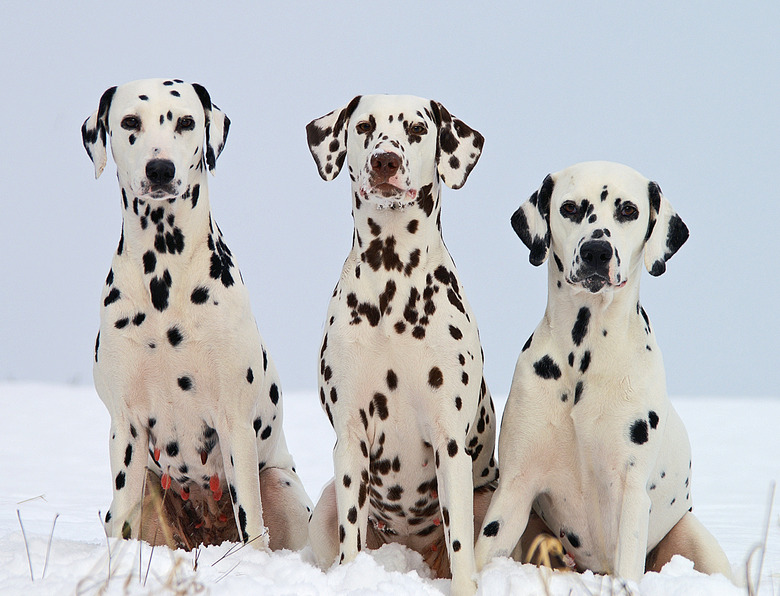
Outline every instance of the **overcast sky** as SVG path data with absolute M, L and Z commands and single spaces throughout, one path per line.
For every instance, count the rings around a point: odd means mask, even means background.
M 546 267 L 534 268 L 508 221 L 512 213 L 539 185 L 546 174 L 580 161 L 600 159 L 624 162 L 657 182 L 691 230 L 691 237 L 659 279 L 644 275 L 641 299 L 657 332 L 672 395 L 780 395 L 778 247 L 780 140 L 780 2 L 710 2 L 353 2 L 164 2 L 3 2 L 0 30 L 2 105 L 0 120 L 0 378 L 90 384 L 100 293 L 121 232 L 120 197 L 112 160 L 98 181 L 81 143 L 80 127 L 107 87 L 140 78 L 173 77 L 203 84 L 233 123 L 210 188 L 212 210 L 242 270 L 260 329 L 279 368 L 285 390 L 315 390 L 318 347 L 328 301 L 350 247 L 352 230 L 348 176 L 323 183 L 306 146 L 305 124 L 365 93 L 413 94 L 435 99 L 487 138 L 482 159 L 461 191 L 443 190 L 443 233 L 480 326 L 488 383 L 494 393 L 507 393 L 519 350 L 542 316 L 546 302 Z

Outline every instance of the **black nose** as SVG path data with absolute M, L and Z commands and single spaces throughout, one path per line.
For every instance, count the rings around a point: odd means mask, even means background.
M 373 155 L 371 158 L 370 163 L 372 170 L 377 174 L 389 178 L 396 174 L 400 166 L 400 157 L 394 153 L 386 152 Z
M 148 180 L 153 184 L 158 185 L 167 184 L 171 182 L 175 175 L 175 166 L 173 162 L 169 160 L 157 159 L 153 159 L 148 162 L 145 169 Z
M 580 256 L 584 264 L 597 272 L 607 271 L 613 254 L 613 250 L 611 244 L 602 240 L 590 241 L 584 243 L 580 249 Z

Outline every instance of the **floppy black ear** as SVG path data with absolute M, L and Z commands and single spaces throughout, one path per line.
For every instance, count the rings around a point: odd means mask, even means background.
M 539 266 L 547 259 L 550 242 L 549 213 L 551 196 L 554 189 L 555 182 L 552 175 L 548 175 L 544 180 L 540 188 L 524 203 L 514 213 L 511 218 L 511 222 L 513 229 L 530 251 L 529 262 L 535 266 Z
M 216 161 L 223 149 L 228 135 L 230 124 L 230 119 L 211 101 L 210 94 L 201 84 L 193 83 L 192 86 L 199 98 L 203 106 L 205 117 L 205 126 L 206 130 L 205 143 L 205 158 L 209 171 L 214 175 Z
M 98 108 L 90 117 L 86 119 L 81 128 L 82 140 L 84 146 L 88 154 L 94 165 L 96 179 L 100 176 L 107 162 L 107 147 L 108 115 L 113 97 L 117 87 L 114 86 L 107 89 L 101 97 Z
M 659 186 L 654 182 L 649 182 L 648 187 L 648 195 L 650 207 L 650 217 L 645 247 L 644 259 L 647 270 L 654 276 L 658 276 L 664 273 L 666 269 L 666 263 L 679 249 L 689 237 L 689 231 L 686 225 L 672 207 L 670 203 L 663 195 Z
M 450 114 L 441 103 L 431 100 L 431 106 L 435 121 L 438 127 L 437 160 L 438 173 L 449 188 L 458 189 L 464 185 L 471 171 L 479 160 L 484 144 L 484 138 L 481 134 Z
M 334 179 L 340 172 L 345 160 L 347 152 L 346 144 L 347 136 L 347 128 L 350 117 L 360 102 L 361 96 L 356 96 L 343 108 L 331 112 L 310 122 L 306 127 L 308 146 L 317 166 L 320 176 L 327 181 Z

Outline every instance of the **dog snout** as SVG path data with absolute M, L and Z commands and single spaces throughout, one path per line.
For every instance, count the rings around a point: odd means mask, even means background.
M 390 152 L 385 152 L 372 155 L 370 161 L 371 169 L 374 175 L 386 181 L 397 174 L 401 164 L 401 158 L 397 154 Z
M 172 161 L 165 159 L 152 159 L 147 163 L 145 171 L 147 178 L 152 185 L 162 185 L 169 184 L 173 179 L 175 175 L 175 166 Z
M 613 255 L 613 249 L 610 243 L 602 240 L 590 240 L 581 245 L 580 252 L 580 256 L 585 266 L 596 272 L 606 274 L 609 269 L 609 265 Z

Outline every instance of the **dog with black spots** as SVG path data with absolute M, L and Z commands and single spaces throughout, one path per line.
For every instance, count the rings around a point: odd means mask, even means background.
M 462 187 L 481 154 L 483 137 L 436 102 L 412 96 L 357 96 L 347 105 L 311 122 L 307 128 L 308 143 L 322 179 L 333 180 L 346 164 L 349 173 L 354 223 L 353 245 L 330 302 L 319 358 L 319 398 L 337 434 L 334 456 L 335 479 L 326 486 L 313 514 L 310 529 L 312 547 L 321 567 L 353 560 L 360 550 L 395 541 L 418 551 L 440 577 L 452 576 L 452 594 L 475 592 L 474 532 L 481 520 L 498 473 L 494 456 L 495 412 L 483 375 L 483 356 L 476 323 L 453 262 L 443 242 L 440 223 L 441 181 L 455 189 Z
M 502 476 L 487 513 L 476 546 L 477 567 L 481 569 L 492 557 L 511 554 L 527 524 L 532 507 L 563 545 L 578 569 L 607 573 L 638 581 L 646 570 L 658 570 L 677 553 L 689 558 L 700 572 L 730 574 L 729 562 L 715 539 L 693 515 L 691 495 L 691 451 L 686 429 L 667 396 L 663 362 L 649 318 L 638 298 L 643 263 L 653 277 L 663 274 L 666 264 L 688 238 L 688 229 L 658 186 L 629 167 L 609 162 L 586 162 L 547 176 L 539 189 L 511 216 L 512 227 L 530 251 L 530 262 L 537 267 L 548 260 L 548 302 L 545 316 L 521 350 L 501 427 L 499 453 Z
M 307 543 L 311 504 L 294 469 L 282 428 L 282 404 L 279 378 L 251 313 L 248 293 L 233 256 L 211 215 L 206 171 L 213 171 L 228 134 L 230 119 L 216 107 L 205 87 L 175 79 L 150 79 L 109 88 L 82 127 L 83 142 L 99 177 L 106 164 L 109 140 L 121 189 L 122 235 L 102 292 L 99 332 L 94 351 L 94 378 L 97 392 L 112 416 L 109 447 L 114 499 L 104 519 L 107 535 L 190 549 L 200 544 L 218 544 L 225 540 L 249 542 L 260 549 L 300 549 Z

